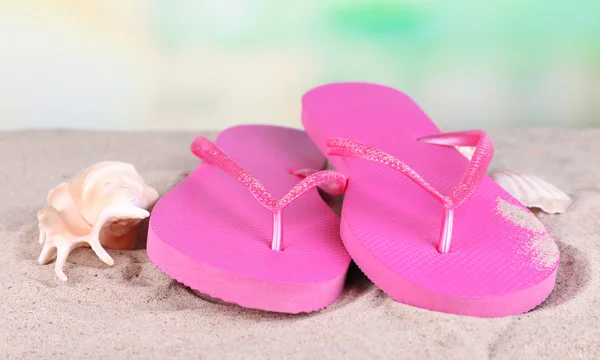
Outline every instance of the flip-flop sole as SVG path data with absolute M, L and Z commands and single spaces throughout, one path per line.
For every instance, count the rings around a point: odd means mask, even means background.
M 372 281 L 395 300 L 422 308 L 457 314 L 485 317 L 497 317 L 526 312 L 541 303 L 553 289 L 559 262 L 558 248 L 549 233 L 532 213 L 487 176 L 472 196 L 455 211 L 451 251 L 443 255 L 436 250 L 442 221 L 442 208 L 440 203 L 402 174 L 382 164 L 364 160 L 327 156 L 333 167 L 345 174 L 349 179 L 342 210 L 341 234 L 345 245 L 355 262 Z M 420 137 L 439 133 L 439 129 L 408 96 L 392 88 L 373 84 L 355 83 L 323 85 L 310 91 L 303 97 L 303 124 L 316 145 L 324 152 L 327 137 L 343 137 L 381 149 L 403 161 L 443 194 L 449 194 L 459 182 L 468 162 L 457 150 L 418 142 Z
M 342 292 L 350 259 L 339 237 L 339 218 L 322 199 L 316 189 L 310 190 L 290 204 L 283 212 L 284 229 L 283 251 L 270 250 L 273 228 L 272 213 L 261 205 L 243 185 L 214 165 L 201 163 L 187 178 L 159 200 L 151 213 L 147 248 L 149 257 L 154 264 L 171 277 L 204 294 L 245 307 L 277 312 L 294 313 L 317 311 L 334 302 Z M 326 160 L 303 131 L 281 127 L 253 125 L 230 128 L 221 133 L 214 143 L 260 181 L 276 198 L 284 195 L 301 180 L 290 172 L 299 169 L 322 169 Z

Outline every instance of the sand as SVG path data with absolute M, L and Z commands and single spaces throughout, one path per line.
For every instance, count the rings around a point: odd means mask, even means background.
M 499 319 L 481 319 L 431 312 L 394 302 L 372 284 L 355 267 L 351 269 L 346 291 L 338 301 L 323 311 L 307 315 L 283 315 L 245 309 L 204 298 L 166 276 L 148 261 L 144 247 L 145 222 L 139 231 L 138 251 L 109 251 L 116 263 L 111 267 L 103 263 L 88 248 L 76 249 L 64 267 L 70 281 L 62 282 L 54 275 L 53 264 L 42 266 L 36 262 L 41 246 L 38 242 L 36 212 L 44 203 L 48 190 L 83 168 L 101 160 L 118 160 L 133 163 L 148 183 L 164 194 L 199 162 L 188 150 L 194 133 L 120 133 L 65 131 L 34 131 L 0 134 L 0 177 L 2 193 L 0 210 L 0 359 L 141 359 L 158 358 L 181 359 L 483 359 L 547 358 L 564 359 L 600 359 L 600 159 L 600 130 L 549 130 L 515 129 L 490 133 L 497 149 L 492 167 L 508 167 L 542 177 L 571 194 L 575 201 L 568 213 L 561 215 L 537 214 L 559 243 L 562 260 L 555 289 L 547 301 L 527 314 Z

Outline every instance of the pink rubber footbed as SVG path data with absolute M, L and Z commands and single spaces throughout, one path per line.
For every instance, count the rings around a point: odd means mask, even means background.
M 440 203 L 402 174 L 385 165 L 361 159 L 327 156 L 332 165 L 349 178 L 342 210 L 341 234 L 345 246 L 357 264 L 370 279 L 392 298 L 400 302 L 427 309 L 450 313 L 483 317 L 498 317 L 525 312 L 534 308 L 546 299 L 554 287 L 559 258 L 558 249 L 554 241 L 532 213 L 486 176 L 480 186 L 468 200 L 455 211 L 451 248 L 448 254 L 438 253 L 436 249 L 442 221 L 442 207 Z M 456 149 L 418 142 L 419 137 L 440 133 L 439 129 L 409 97 L 394 89 L 380 85 L 359 83 L 334 83 L 315 88 L 305 94 L 302 101 L 303 109 L 302 120 L 307 132 L 322 151 L 326 154 L 326 138 L 344 137 L 381 149 L 406 163 L 443 194 L 449 194 L 458 183 L 469 162 Z
M 315 311 L 325 307 L 334 301 L 342 292 L 350 258 L 344 248 L 339 235 L 340 218 L 325 204 L 315 187 L 302 195 L 283 210 L 283 251 L 271 251 L 273 224 L 272 213 L 258 202 L 245 186 L 216 166 L 202 162 L 186 179 L 159 200 L 151 213 L 147 249 L 149 257 L 153 263 L 171 277 L 204 294 L 246 307 L 278 312 L 295 313 Z M 321 170 L 327 161 L 305 133 L 299 130 L 269 126 L 248 125 L 231 128 L 221 133 L 214 143 L 262 183 L 273 196 L 280 199 L 301 180 L 289 172 L 307 168 Z

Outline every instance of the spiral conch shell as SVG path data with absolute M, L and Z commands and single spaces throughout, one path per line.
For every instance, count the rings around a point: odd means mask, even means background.
M 67 277 L 62 270 L 69 254 L 73 249 L 84 246 L 90 247 L 101 260 L 109 265 L 113 265 L 114 261 L 104 248 L 121 249 L 131 248 L 135 242 L 136 230 L 141 221 L 149 216 L 148 209 L 158 200 L 159 194 L 154 188 L 148 186 L 132 165 L 127 163 L 110 161 L 97 163 L 85 169 L 71 178 L 68 182 L 60 184 L 49 192 L 46 205 L 37 214 L 40 232 L 39 241 L 43 246 L 38 261 L 42 265 L 48 263 L 56 254 L 55 272 L 59 279 L 66 281 Z

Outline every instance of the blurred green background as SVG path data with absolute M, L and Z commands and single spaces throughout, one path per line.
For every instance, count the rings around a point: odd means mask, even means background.
M 170 0 L 0 1 L 0 129 L 47 128 L 72 128 L 134 130 L 218 130 L 240 123 L 266 123 L 300 127 L 300 98 L 306 90 L 327 82 L 355 80 L 374 82 L 394 86 L 410 95 L 444 129 L 538 126 L 580 127 L 600 125 L 600 0 L 445 1 L 363 0 L 328 1 L 244 0 L 212 1 Z

